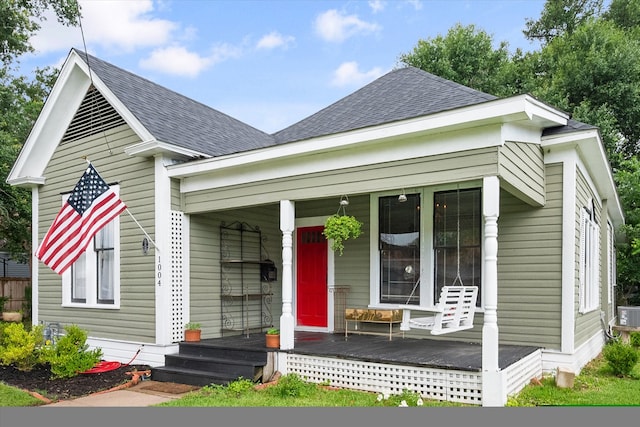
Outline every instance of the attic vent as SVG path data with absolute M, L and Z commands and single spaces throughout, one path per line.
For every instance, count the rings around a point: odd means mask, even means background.
M 88 91 L 84 99 L 75 114 L 60 143 L 65 143 L 98 134 L 126 123 L 123 119 L 95 87 L 92 86 Z

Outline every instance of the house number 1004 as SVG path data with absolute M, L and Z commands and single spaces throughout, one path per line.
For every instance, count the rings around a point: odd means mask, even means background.
M 158 256 L 157 259 L 157 264 L 156 268 L 157 274 L 157 282 L 158 286 L 162 286 L 162 271 L 161 273 L 162 266 L 160 256 Z

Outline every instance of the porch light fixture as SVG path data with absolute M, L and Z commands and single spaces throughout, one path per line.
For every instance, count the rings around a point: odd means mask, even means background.
M 400 202 L 402 203 L 407 201 L 407 196 L 406 196 L 404 188 L 403 188 L 401 193 L 398 198 L 398 202 Z

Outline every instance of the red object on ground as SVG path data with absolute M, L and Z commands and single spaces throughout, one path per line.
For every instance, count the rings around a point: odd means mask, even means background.
M 115 361 L 101 361 L 92 368 L 81 373 L 86 374 L 91 374 L 96 373 L 105 372 L 117 369 L 123 365 L 119 362 Z

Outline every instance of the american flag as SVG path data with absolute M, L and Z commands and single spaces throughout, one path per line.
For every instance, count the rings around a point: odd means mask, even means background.
M 65 202 L 45 236 L 35 256 L 57 273 L 62 274 L 81 256 L 97 232 L 126 209 L 126 206 L 104 180 L 100 176 L 94 166 L 90 164 Z

